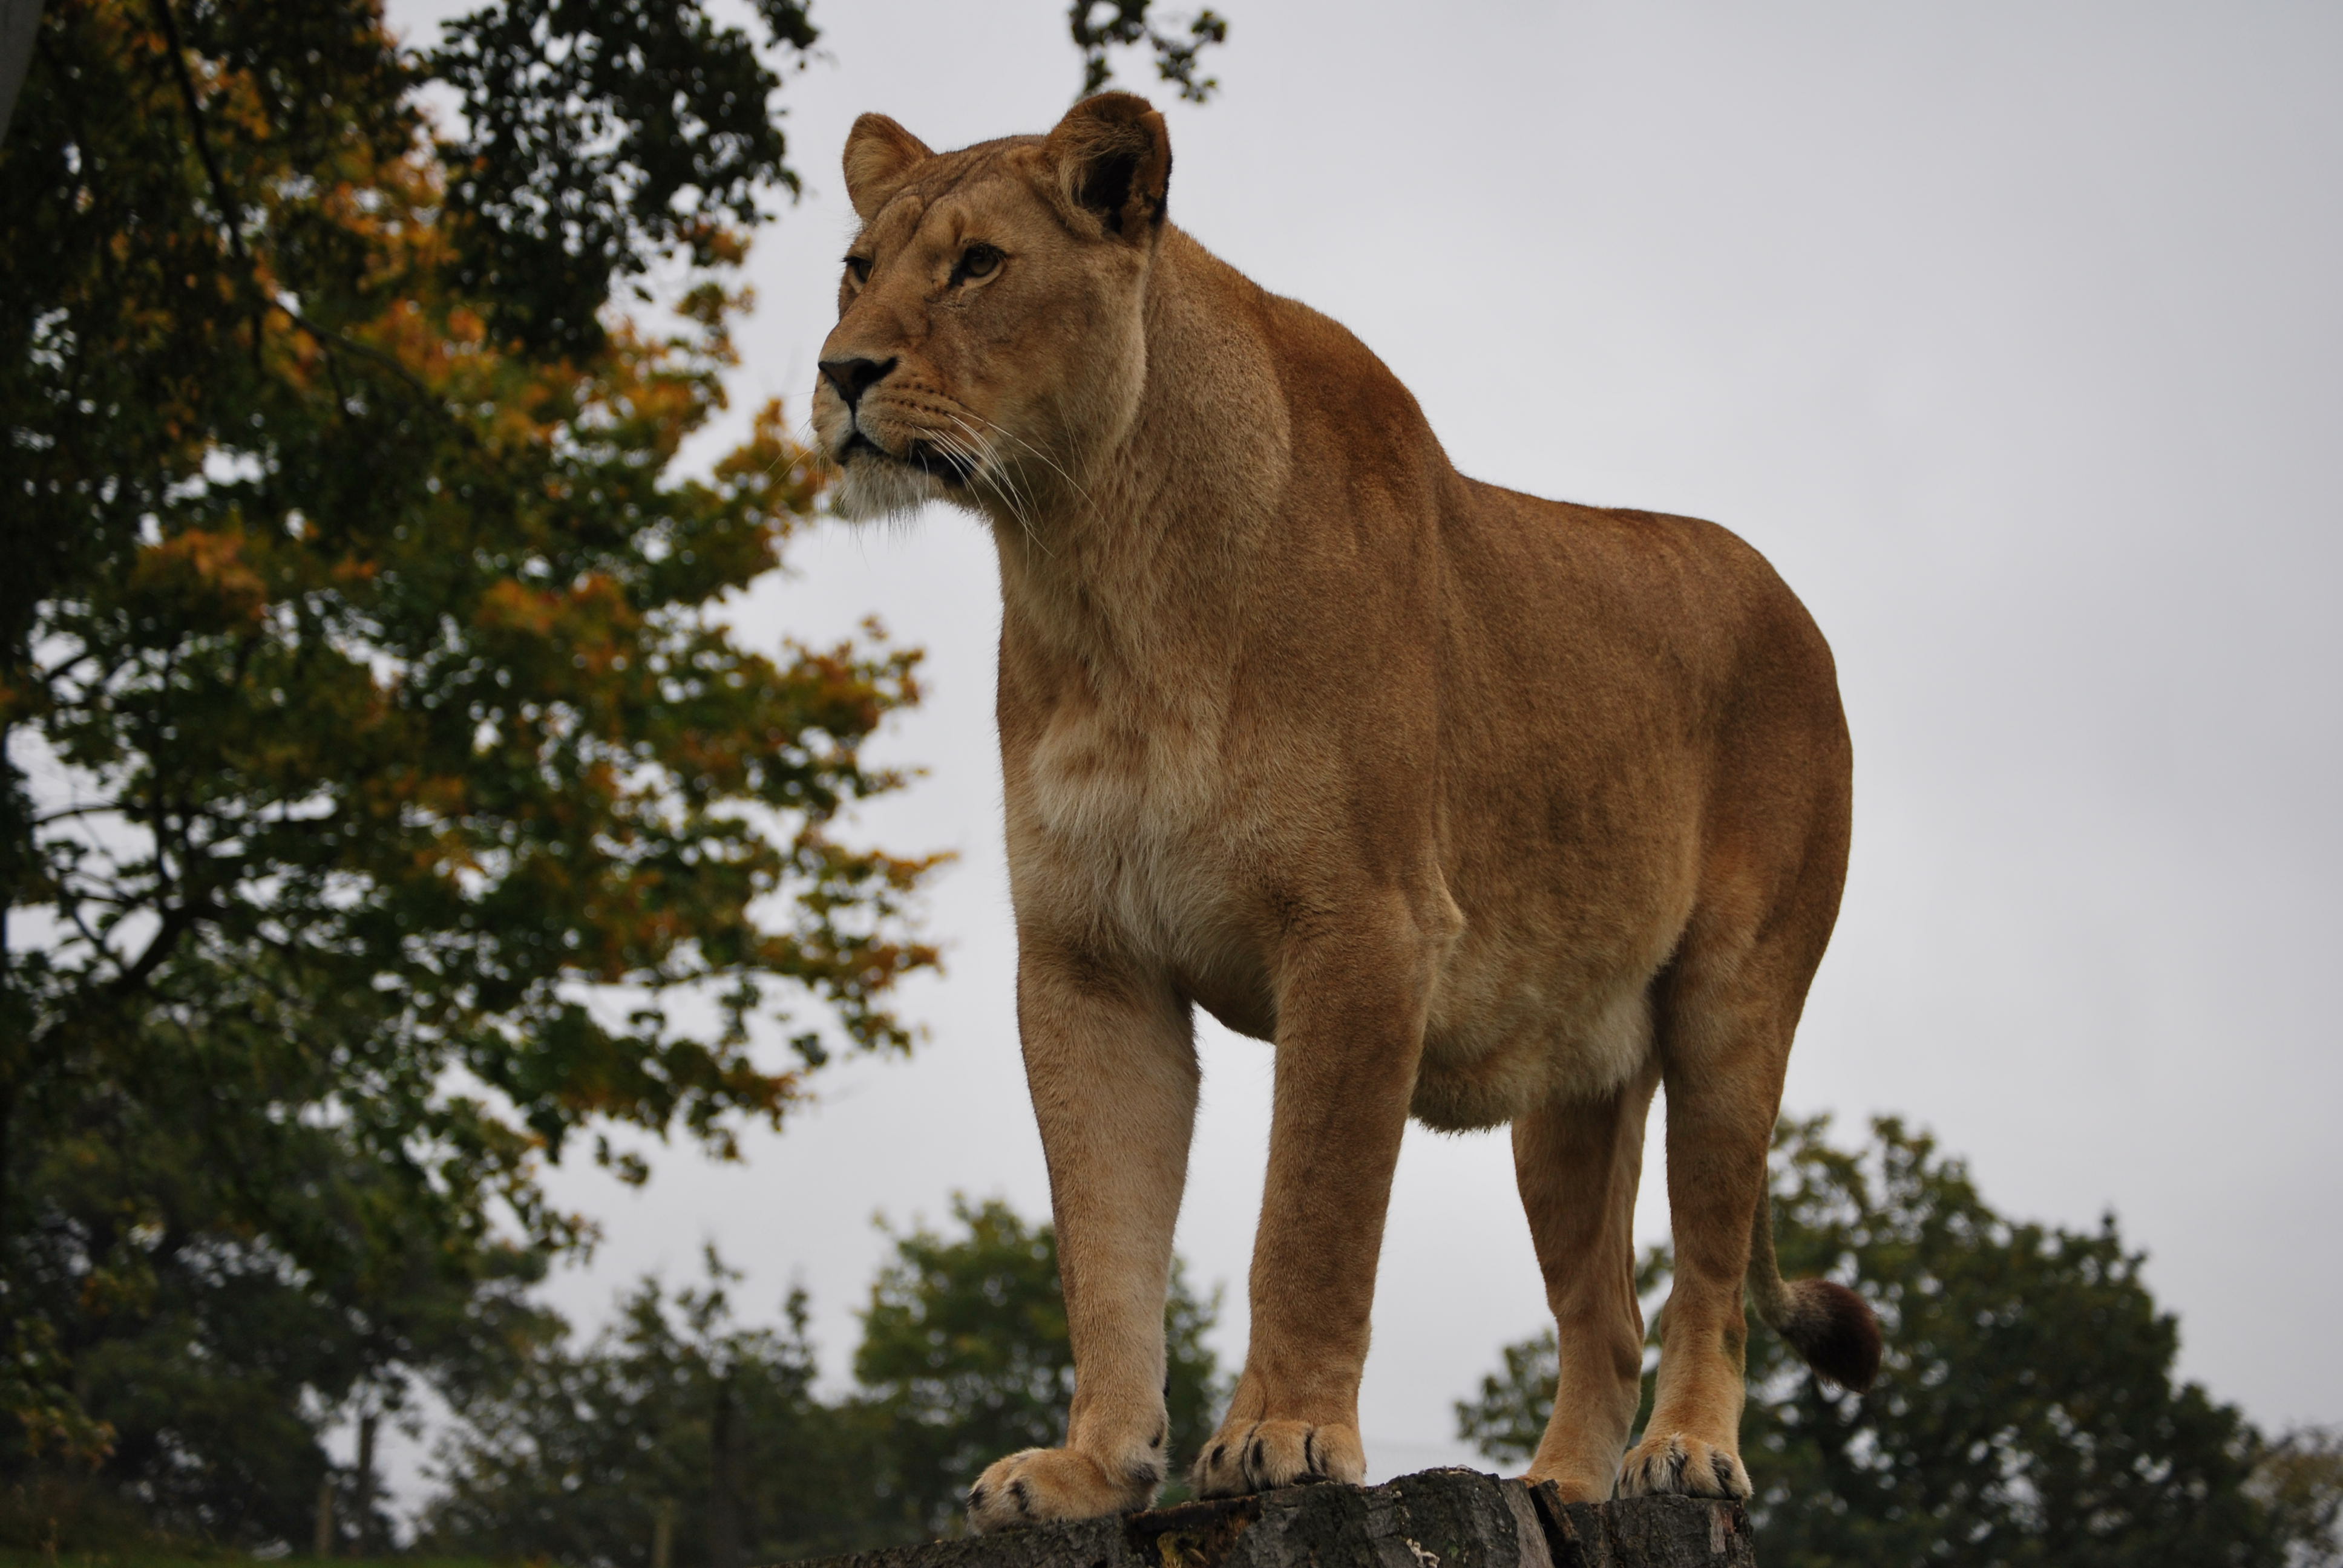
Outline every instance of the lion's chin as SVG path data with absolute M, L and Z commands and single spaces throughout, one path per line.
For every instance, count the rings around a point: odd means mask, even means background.
M 935 501 L 955 502 L 961 498 L 939 475 L 886 457 L 860 451 L 849 457 L 843 475 L 831 495 L 831 509 L 836 516 L 850 521 L 873 521 L 907 516 Z

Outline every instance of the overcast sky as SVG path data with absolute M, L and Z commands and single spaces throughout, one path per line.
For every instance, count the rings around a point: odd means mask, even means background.
M 2343 9 L 2329 4 L 1295 4 L 1231 0 L 1220 96 L 1201 109 L 1154 93 L 1172 128 L 1172 218 L 1266 286 L 1330 312 L 1393 366 L 1466 473 L 1550 496 L 1703 515 L 1752 539 L 1805 599 L 1835 648 L 1857 753 L 1856 828 L 1847 896 L 1792 1060 L 1785 1110 L 1834 1112 L 1849 1137 L 1880 1111 L 1933 1129 L 2005 1212 L 2087 1228 L 2112 1208 L 2182 1331 L 2182 1370 L 2267 1425 L 2343 1419 L 2337 1113 L 2343 1097 L 2337 1005 L 2343 626 Z M 736 609 L 749 641 L 840 636 L 869 612 L 930 652 L 927 702 L 882 747 L 928 776 L 851 829 L 894 850 L 956 850 L 927 908 L 950 970 L 901 998 L 931 1035 L 916 1060 L 831 1070 L 820 1105 L 722 1171 L 676 1151 L 639 1196 L 590 1171 L 557 1175 L 555 1191 L 608 1228 L 598 1262 L 556 1281 L 555 1299 L 584 1322 L 642 1270 L 689 1280 L 705 1239 L 746 1270 L 759 1316 L 794 1280 L 811 1288 L 825 1367 L 842 1380 L 868 1281 L 888 1248 L 871 1216 L 941 1221 L 955 1189 L 1046 1213 L 1047 1182 L 1017 1060 L 991 693 L 998 603 L 990 544 L 972 519 L 939 511 L 909 527 L 823 530 Z M 884 110 L 939 148 L 1051 126 L 1080 80 L 1059 0 L 817 0 L 824 55 L 781 98 L 806 196 L 758 240 L 735 415 L 779 394 L 802 417 L 851 221 L 835 166 L 851 117 Z M 1377 1475 L 1459 1458 L 1451 1404 L 1544 1318 L 1503 1136 L 1409 1134 L 1393 1205 L 1361 1420 Z M 1178 1243 L 1199 1280 L 1230 1287 L 1218 1344 L 1232 1367 L 1246 1339 L 1242 1286 L 1264 1158 L 1271 1050 L 1206 1026 L 1204 1107 Z M 1664 1234 L 1655 1142 L 1641 1225 Z M 392 4 L 410 35 L 450 5 Z

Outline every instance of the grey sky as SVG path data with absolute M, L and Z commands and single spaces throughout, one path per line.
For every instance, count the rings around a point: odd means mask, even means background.
M 1705 515 L 1766 551 L 1834 641 L 1857 748 L 1857 828 L 1848 896 L 1792 1062 L 1789 1111 L 1906 1114 L 1968 1158 L 1987 1198 L 2012 1213 L 2087 1226 L 2112 1206 L 2184 1331 L 2183 1369 L 2267 1423 L 2343 1419 L 2343 1357 L 2327 1318 L 2338 1290 L 2337 911 L 2343 457 L 2343 10 L 2323 5 L 1298 5 L 1232 0 L 1221 98 L 1201 110 L 1172 101 L 1173 219 L 1259 281 L 1341 318 L 1401 374 L 1465 471 L 1548 495 Z M 930 905 L 951 971 L 903 998 L 933 1035 L 919 1060 L 832 1072 L 822 1104 L 728 1171 L 671 1154 L 639 1197 L 590 1172 L 559 1174 L 556 1190 L 608 1226 L 597 1266 L 555 1286 L 563 1306 L 593 1320 L 618 1282 L 647 1267 L 686 1277 L 706 1237 L 747 1268 L 760 1309 L 797 1278 L 812 1287 L 826 1364 L 842 1374 L 860 1295 L 885 1247 L 870 1214 L 940 1219 L 954 1188 L 1044 1211 L 1047 1189 L 1016 1059 L 990 686 L 998 610 L 990 547 L 973 521 L 940 512 L 908 528 L 823 533 L 738 608 L 751 640 L 839 635 L 869 611 L 930 651 L 928 702 L 885 745 L 930 776 L 857 825 L 892 849 L 958 849 Z M 790 82 L 787 126 L 809 194 L 759 241 L 734 421 L 775 393 L 802 415 L 850 220 L 834 168 L 853 114 L 883 109 L 939 147 L 1050 126 L 1079 80 L 1058 1 L 830 0 L 815 9 L 830 59 Z M 1391 1218 L 1362 1423 L 1379 1474 L 1452 1456 L 1450 1402 L 1542 1320 L 1540 1292 L 1502 1138 L 1411 1131 Z M 1202 1280 L 1231 1284 L 1221 1346 L 1233 1363 L 1245 1337 L 1242 1287 L 1263 1160 L 1269 1049 L 1208 1030 L 1204 1118 L 1179 1243 Z M 458 5 L 393 4 L 407 26 Z

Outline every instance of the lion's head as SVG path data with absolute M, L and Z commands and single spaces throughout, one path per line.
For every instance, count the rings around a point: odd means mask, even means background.
M 890 118 L 866 113 L 852 126 L 843 157 L 846 190 L 862 226 L 846 256 L 838 323 L 822 347 L 812 417 L 820 445 L 844 469 L 835 505 L 848 518 L 880 517 L 941 498 L 1006 519 L 1079 485 L 1071 477 L 1131 427 L 1144 381 L 1143 297 L 1163 225 L 1171 155 L 1164 121 L 1142 97 L 1111 92 L 1078 104 L 1049 136 L 1007 138 L 939 156 Z

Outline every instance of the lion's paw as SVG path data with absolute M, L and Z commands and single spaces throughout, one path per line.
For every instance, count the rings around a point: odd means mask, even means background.
M 1206 1447 L 1192 1469 L 1192 1483 L 1199 1497 L 1232 1496 L 1319 1482 L 1362 1483 L 1365 1473 L 1363 1449 L 1355 1428 L 1340 1424 L 1315 1425 L 1297 1421 L 1272 1420 L 1225 1427 Z
M 1617 1489 L 1617 1472 L 1598 1462 L 1594 1465 L 1542 1470 L 1534 1464 L 1518 1479 L 1533 1489 L 1544 1484 L 1555 1487 L 1563 1502 L 1569 1503 L 1598 1503 L 1611 1501 Z
M 1028 1449 L 997 1461 L 986 1469 L 967 1494 L 968 1519 L 975 1533 L 983 1533 L 1053 1521 L 1091 1518 L 1143 1509 L 1151 1503 L 1163 1479 L 1161 1464 L 1152 1458 L 1121 1467 L 1110 1467 L 1076 1450 L 1061 1449 Z
M 1746 1499 L 1754 1490 L 1738 1455 L 1726 1449 L 1683 1433 L 1651 1434 L 1629 1452 L 1622 1464 L 1618 1491 L 1621 1495 L 1680 1495 Z

